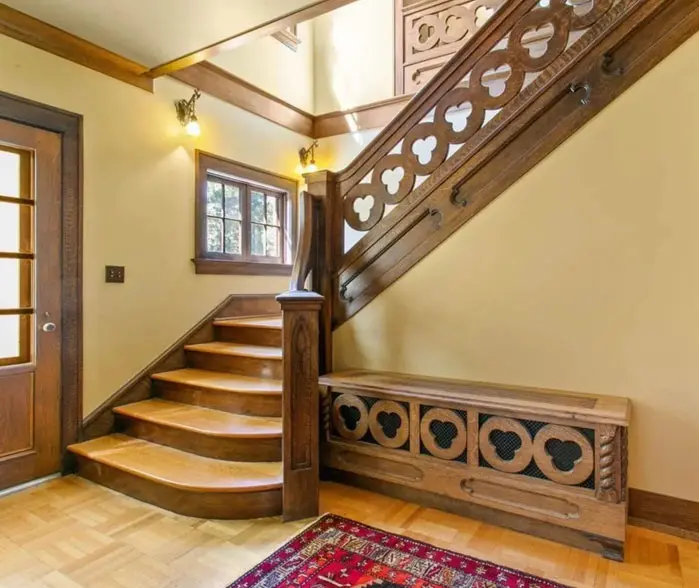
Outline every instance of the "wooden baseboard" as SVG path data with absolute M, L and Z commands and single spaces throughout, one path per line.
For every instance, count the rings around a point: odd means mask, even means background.
M 281 311 L 275 294 L 263 294 L 259 295 L 230 295 L 157 358 L 137 374 L 104 402 L 83 421 L 82 439 L 87 440 L 106 435 L 113 431 L 115 420 L 112 408 L 146 399 L 152 396 L 150 376 L 155 373 L 183 368 L 186 364 L 184 345 L 213 341 L 214 319 L 271 314 L 277 314 Z
M 643 527 L 694 540 L 699 540 L 699 503 L 683 499 L 632 488 L 629 491 L 629 522 L 634 525 Z

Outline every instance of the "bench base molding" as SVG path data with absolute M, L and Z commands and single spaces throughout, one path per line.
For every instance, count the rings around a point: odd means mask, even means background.
M 576 548 L 596 553 L 609 560 L 624 561 L 624 542 L 540 521 L 473 503 L 379 479 L 330 467 L 322 467 L 321 474 L 323 480 L 346 484 L 447 512 L 556 542 Z

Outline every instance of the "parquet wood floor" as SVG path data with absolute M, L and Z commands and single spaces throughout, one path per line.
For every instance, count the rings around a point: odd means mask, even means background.
M 0 588 L 223 588 L 310 522 L 283 524 L 278 519 L 232 522 L 208 521 L 179 516 L 137 501 L 71 475 L 0 500 Z M 630 587 L 651 588 L 688 587 L 699 588 L 699 543 L 631 526 L 629 534 L 626 564 L 613 563 L 588 553 L 383 496 L 327 482 L 322 487 L 322 509 L 385 529 L 555 580 L 573 587 L 613 588 Z

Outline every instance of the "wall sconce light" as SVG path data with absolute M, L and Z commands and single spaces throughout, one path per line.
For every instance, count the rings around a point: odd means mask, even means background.
M 196 88 L 192 96 L 189 100 L 182 99 L 175 101 L 175 106 L 178 120 L 185 129 L 186 133 L 191 136 L 198 137 L 201 133 L 201 128 L 196 113 L 196 102 L 201 96 L 201 92 Z
M 299 157 L 300 163 L 296 170 L 301 175 L 318 171 L 318 168 L 315 162 L 315 148 L 318 147 L 318 141 L 314 140 L 312 144 L 307 148 L 301 148 L 299 151 Z

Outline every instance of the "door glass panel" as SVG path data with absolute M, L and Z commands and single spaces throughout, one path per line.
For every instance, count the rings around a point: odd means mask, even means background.
M 20 261 L 15 259 L 0 259 L 0 309 L 14 309 L 20 307 Z
M 20 237 L 20 205 L 8 203 L 0 202 L 0 252 L 9 252 L 14 253 L 19 251 Z M 0 277 L 0 285 L 4 283 Z M 0 195 L 2 191 L 0 188 Z
M 20 198 L 20 158 L 19 154 L 2 150 L 0 149 L 0 195 L 4 196 Z
M 14 358 L 20 356 L 20 317 L 15 315 L 0 315 L 0 359 Z

